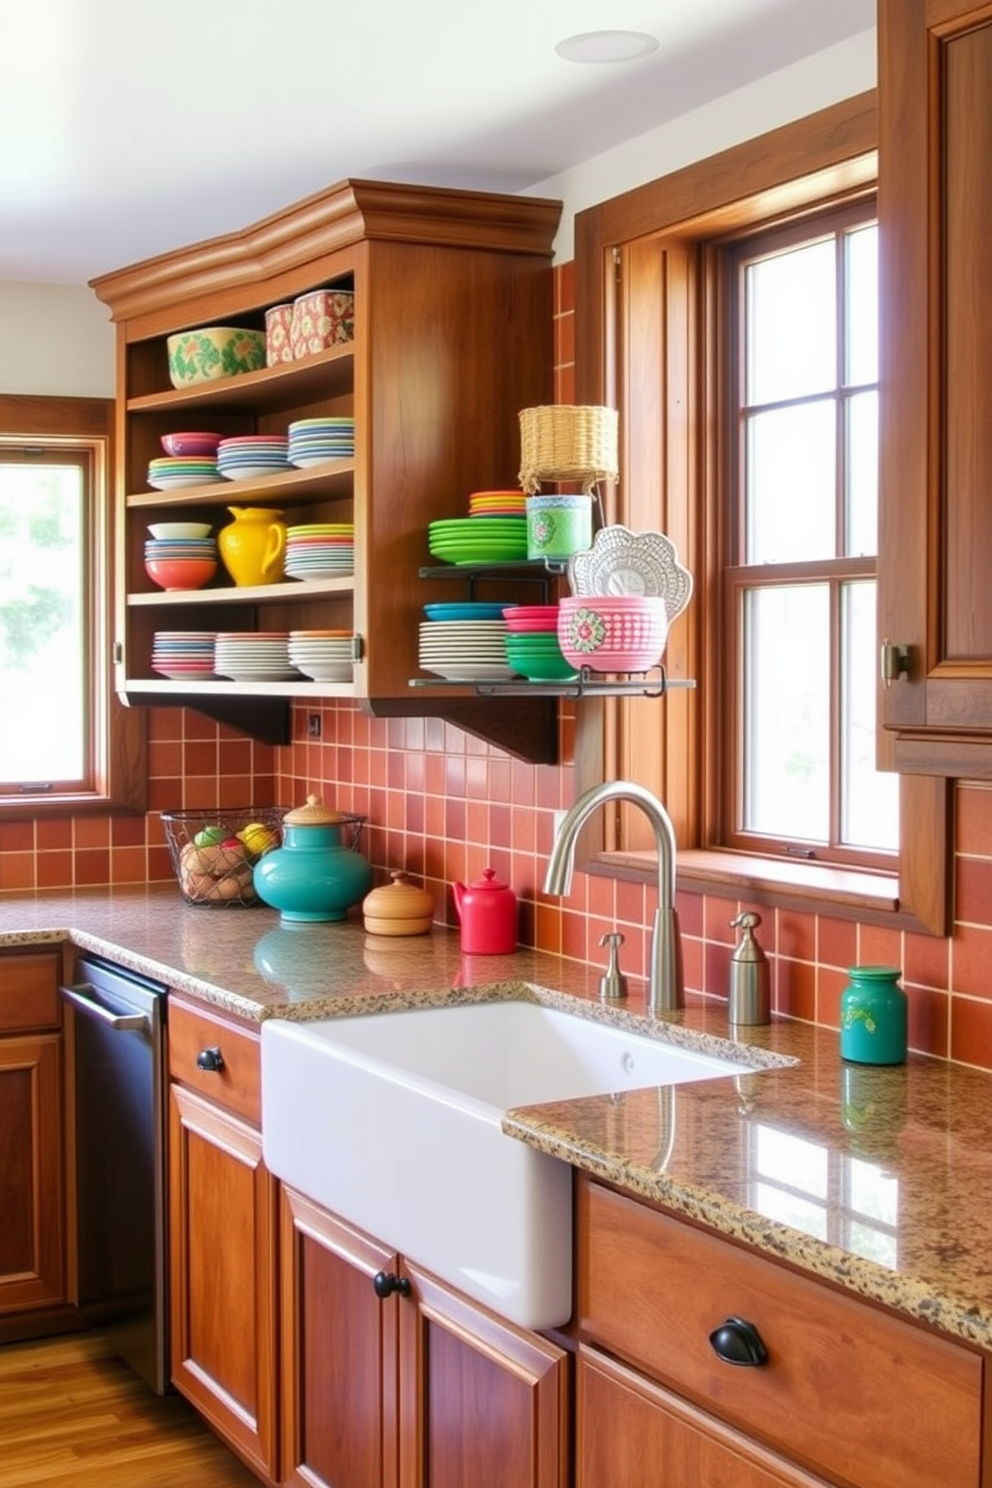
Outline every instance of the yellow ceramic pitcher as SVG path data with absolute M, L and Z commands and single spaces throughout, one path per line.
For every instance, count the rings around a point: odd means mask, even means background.
M 231 506 L 227 508 L 236 519 L 220 531 L 217 540 L 222 562 L 237 586 L 265 585 L 282 581 L 285 576 L 285 558 L 286 528 L 281 519 L 283 514 L 282 510 Z

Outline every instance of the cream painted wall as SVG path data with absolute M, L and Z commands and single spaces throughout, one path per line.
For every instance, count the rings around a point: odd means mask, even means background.
M 114 393 L 115 337 L 108 311 L 87 286 L 0 282 L 0 393 L 70 396 L 112 397 Z
M 574 256 L 573 225 L 575 213 L 746 140 L 876 86 L 876 34 L 874 28 L 779 71 L 536 185 L 528 194 L 563 199 L 564 210 L 555 248 L 556 262 L 567 262 Z
M 577 212 L 716 152 L 876 85 L 875 31 L 871 30 L 775 73 L 536 185 L 529 194 L 562 198 L 565 206 L 556 245 L 556 261 L 565 262 L 574 256 L 573 223 Z M 106 310 L 88 287 L 0 282 L 0 392 L 56 395 L 113 396 L 114 387 L 114 332 Z

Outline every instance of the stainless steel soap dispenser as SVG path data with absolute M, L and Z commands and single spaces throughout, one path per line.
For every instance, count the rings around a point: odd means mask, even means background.
M 627 978 L 619 969 L 619 947 L 624 943 L 624 935 L 618 932 L 610 932 L 602 935 L 599 945 L 608 947 L 608 965 L 599 982 L 599 998 L 604 1001 L 624 1000 L 627 996 Z
M 752 1025 L 765 1024 L 770 1021 L 770 984 L 769 967 L 764 951 L 754 938 L 754 930 L 761 922 L 761 916 L 755 911 L 743 911 L 728 923 L 741 931 L 741 937 L 731 957 L 728 1008 L 728 1020 L 731 1025 Z

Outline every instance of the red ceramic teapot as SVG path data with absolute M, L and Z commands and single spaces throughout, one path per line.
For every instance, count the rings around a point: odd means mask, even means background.
M 469 954 L 502 954 L 514 951 L 517 945 L 517 900 L 512 888 L 496 880 L 495 870 L 490 867 L 485 870 L 481 879 L 468 887 L 458 881 L 453 884 L 455 906 L 460 922 L 460 945 L 463 952 Z

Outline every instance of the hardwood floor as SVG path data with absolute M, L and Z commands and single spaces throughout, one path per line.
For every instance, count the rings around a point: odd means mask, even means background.
M 4 1488 L 70 1488 L 229 1488 L 258 1488 L 258 1479 L 220 1442 L 181 1396 L 157 1397 L 96 1335 L 81 1334 L 0 1347 L 0 1482 Z

